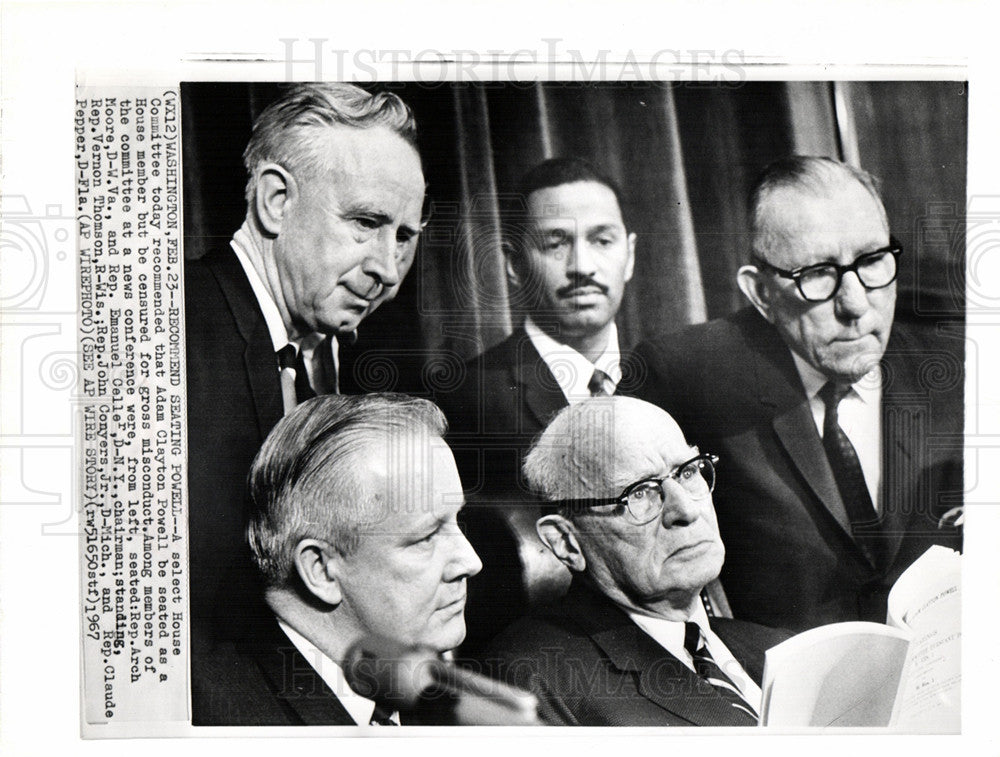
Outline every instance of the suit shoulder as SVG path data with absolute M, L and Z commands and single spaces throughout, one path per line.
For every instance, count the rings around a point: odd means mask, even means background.
M 287 724 L 292 721 L 252 659 L 241 653 L 233 641 L 221 641 L 195 653 L 196 664 L 192 664 L 191 677 L 192 721 L 193 725 L 230 725 Z
M 514 390 L 510 371 L 518 362 L 519 346 L 522 342 L 517 332 L 464 363 L 461 377 L 451 389 L 440 391 L 435 396 L 435 400 L 448 417 L 453 426 L 462 426 L 472 411 L 493 403 L 502 403 L 507 390 Z
M 663 333 L 643 342 L 635 348 L 635 352 L 644 356 L 655 356 L 661 354 L 691 356 L 695 355 L 712 357 L 721 361 L 727 359 L 726 352 L 745 343 L 755 329 L 755 320 L 763 320 L 751 309 L 743 309 L 731 315 L 699 324 L 690 325 L 678 330 Z
M 795 635 L 793 631 L 786 629 L 767 626 L 749 621 L 730 618 L 713 618 L 710 623 L 713 630 L 720 634 L 733 635 L 754 640 L 767 645 L 765 649 L 782 642 Z
M 585 636 L 582 630 L 566 613 L 561 607 L 563 599 L 556 604 L 536 609 L 528 615 L 520 618 L 508 626 L 494 638 L 487 648 L 491 657 L 498 661 L 523 658 L 537 653 L 544 648 L 561 647 L 569 640 L 574 640 Z
M 518 330 L 500 342 L 468 361 L 467 365 L 470 369 L 482 371 L 509 370 L 511 366 L 522 361 L 526 356 L 534 359 L 538 357 L 537 353 L 530 339 L 525 332 Z

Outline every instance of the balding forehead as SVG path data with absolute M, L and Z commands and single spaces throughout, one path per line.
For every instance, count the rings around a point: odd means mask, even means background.
M 622 480 L 643 472 L 656 473 L 662 465 L 662 453 L 665 448 L 687 449 L 681 430 L 669 415 L 655 406 L 621 401 L 597 404 L 588 408 L 586 412 L 572 416 L 566 430 L 568 436 L 564 461 L 574 480 L 574 484 L 589 492 L 616 485 Z

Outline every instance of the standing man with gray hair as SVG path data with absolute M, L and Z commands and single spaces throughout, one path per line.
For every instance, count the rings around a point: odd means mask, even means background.
M 699 594 L 718 575 L 725 555 L 712 502 L 717 457 L 689 445 L 674 420 L 665 411 L 632 397 L 586 399 L 559 412 L 530 450 L 524 464 L 525 477 L 553 511 L 536 521 L 537 535 L 574 576 L 567 596 L 519 621 L 495 639 L 485 657 L 498 677 L 538 695 L 543 717 L 552 724 L 594 726 L 753 726 L 757 724 L 764 651 L 788 637 L 785 633 L 746 622 L 709 618 Z
M 478 557 L 457 526 L 456 517 L 465 500 L 453 456 L 444 440 L 445 417 L 431 402 L 402 395 L 374 394 L 358 396 L 325 396 L 308 401 L 281 420 L 268 437 L 254 461 L 249 480 L 250 521 L 247 531 L 255 565 L 264 579 L 266 613 L 250 613 L 236 636 L 202 651 L 191 671 L 194 725 L 398 725 L 398 717 L 352 691 L 345 678 L 343 662 L 351 645 L 379 635 L 407 647 L 426 647 L 440 653 L 457 647 L 465 635 L 466 580 L 482 568 Z
M 726 476 L 716 492 L 716 506 L 728 557 L 721 579 L 735 617 L 797 630 L 850 619 L 885 622 L 887 592 L 899 575 L 933 543 L 958 548 L 962 537 L 953 520 L 962 497 L 962 367 L 947 345 L 911 323 L 896 322 L 896 277 L 905 258 L 901 244 L 893 237 L 874 179 L 863 171 L 828 158 L 793 156 L 768 165 L 750 197 L 752 258 L 738 272 L 737 283 L 751 305 L 733 315 L 659 338 L 636 349 L 647 371 L 640 396 L 666 409 L 690 432 L 692 441 L 716 451 L 726 462 Z
M 185 265 L 188 405 L 189 519 L 192 616 L 199 625 L 238 626 L 243 606 L 257 591 L 244 578 L 228 579 L 229 573 L 245 577 L 249 557 L 243 540 L 245 479 L 250 463 L 271 427 L 301 400 L 337 391 L 337 337 L 352 338 L 361 321 L 395 294 L 413 262 L 421 221 L 425 184 L 416 144 L 416 128 L 411 111 L 394 93 L 371 94 L 350 84 L 310 84 L 290 88 L 258 116 L 244 158 L 248 175 L 246 219 L 229 244 Z

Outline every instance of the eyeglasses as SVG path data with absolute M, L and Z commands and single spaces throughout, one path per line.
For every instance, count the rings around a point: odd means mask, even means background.
M 693 499 L 702 499 L 710 495 L 715 486 L 715 466 L 720 459 L 712 454 L 701 454 L 679 465 L 675 471 L 665 478 L 648 478 L 629 484 L 617 498 L 605 499 L 581 499 L 561 500 L 545 503 L 554 509 L 578 510 L 615 504 L 618 508 L 614 514 L 623 514 L 627 520 L 635 525 L 644 525 L 661 516 L 666 500 L 665 482 L 672 479 Z
M 903 251 L 902 245 L 890 235 L 890 244 L 886 247 L 860 255 L 850 265 L 841 265 L 833 263 L 823 263 L 807 266 L 792 270 L 781 269 L 755 256 L 754 262 L 757 266 L 771 271 L 780 276 L 794 281 L 802 297 L 808 302 L 823 302 L 832 299 L 839 289 L 843 276 L 852 270 L 867 291 L 886 287 L 896 279 L 898 272 L 898 257 Z

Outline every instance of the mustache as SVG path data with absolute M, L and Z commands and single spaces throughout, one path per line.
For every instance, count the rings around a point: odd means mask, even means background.
M 569 283 L 555 291 L 558 297 L 566 297 L 570 296 L 577 290 L 582 288 L 591 287 L 598 289 L 602 294 L 607 294 L 608 290 L 607 286 L 602 284 L 589 276 L 572 276 Z

